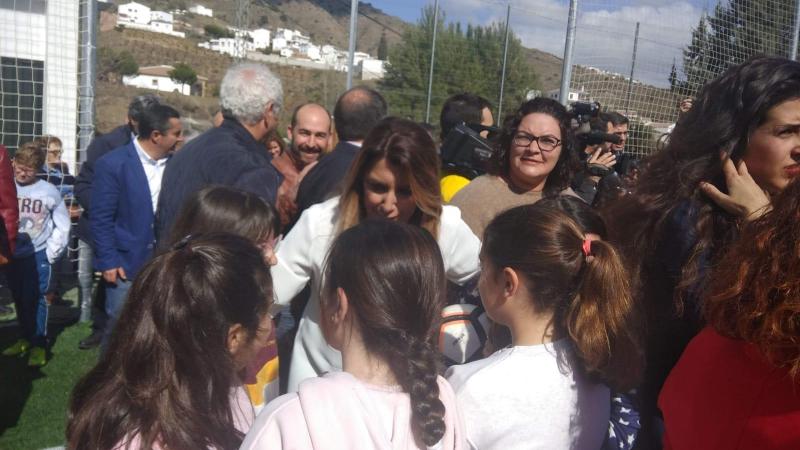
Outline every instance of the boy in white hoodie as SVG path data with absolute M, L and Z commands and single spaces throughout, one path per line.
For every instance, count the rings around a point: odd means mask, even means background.
M 14 168 L 19 210 L 19 229 L 14 254 L 7 269 L 8 281 L 16 307 L 21 336 L 17 342 L 3 351 L 4 356 L 22 356 L 29 352 L 28 366 L 39 367 L 46 365 L 46 339 L 48 306 L 45 297 L 51 277 L 51 267 L 67 246 L 70 222 L 66 206 L 57 188 L 51 184 L 37 178 L 36 172 L 45 163 L 45 150 L 34 143 L 26 143 L 19 148 L 14 157 Z

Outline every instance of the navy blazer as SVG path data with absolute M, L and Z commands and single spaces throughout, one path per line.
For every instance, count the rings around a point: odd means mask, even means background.
M 133 141 L 114 150 L 97 160 L 94 168 L 93 191 L 91 202 L 91 230 L 95 244 L 95 269 L 102 271 L 120 267 L 124 269 L 129 280 L 133 279 L 141 268 L 152 256 L 155 244 L 153 207 L 147 178 Z
M 86 159 L 80 166 L 80 170 L 74 181 L 74 195 L 83 210 L 76 229 L 78 237 L 85 242 L 93 246 L 89 212 L 91 205 L 92 184 L 94 173 L 94 165 L 98 159 L 115 149 L 131 142 L 132 132 L 128 125 L 122 125 L 108 133 L 94 138 L 86 149 Z

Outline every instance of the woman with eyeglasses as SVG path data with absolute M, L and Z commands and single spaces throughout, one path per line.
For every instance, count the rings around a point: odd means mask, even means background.
M 501 212 L 514 207 L 534 203 L 546 196 L 553 196 L 565 193 L 575 195 L 569 187 L 573 154 L 573 138 L 570 129 L 570 117 L 565 107 L 555 100 L 544 98 L 535 98 L 524 103 L 512 114 L 506 117 L 496 150 L 490 162 L 489 173 L 478 177 L 456 194 L 450 203 L 459 208 L 465 221 L 476 235 L 482 236 L 485 228 L 492 219 Z

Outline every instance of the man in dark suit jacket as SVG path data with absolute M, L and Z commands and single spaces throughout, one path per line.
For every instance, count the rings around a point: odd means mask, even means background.
M 172 159 L 164 174 L 164 195 L 160 196 L 156 228 L 156 236 L 160 246 L 169 239 L 172 226 L 187 200 L 198 191 L 212 184 L 230 186 L 254 193 L 274 205 L 282 177 L 271 164 L 263 139 L 277 124 L 277 117 L 283 98 L 281 82 L 265 65 L 253 63 L 242 63 L 229 68 L 221 83 L 220 99 L 224 120 L 221 126 L 209 130 L 187 143 Z
M 320 159 L 318 163 L 304 178 L 298 190 L 297 200 L 298 210 L 297 217 L 306 209 L 312 205 L 326 200 L 338 194 L 341 183 L 367 134 L 387 113 L 387 104 L 383 97 L 375 90 L 363 86 L 359 86 L 346 91 L 337 101 L 334 111 L 334 122 L 339 142 L 332 152 Z
M 161 99 L 153 94 L 145 94 L 133 98 L 128 107 L 127 122 L 108 133 L 97 137 L 87 147 L 85 160 L 82 164 L 74 185 L 74 195 L 82 209 L 76 230 L 79 241 L 79 268 L 78 273 L 81 303 L 81 321 L 89 320 L 89 309 L 93 320 L 91 335 L 79 342 L 79 349 L 89 349 L 99 345 L 105 328 L 106 320 L 104 299 L 105 293 L 101 286 L 97 291 L 97 296 L 92 303 L 92 294 L 94 247 L 90 226 L 90 211 L 94 166 L 97 160 L 114 149 L 129 144 L 138 132 L 138 124 L 144 111 L 153 106 L 161 103 Z
M 112 151 L 97 161 L 94 177 L 95 192 L 91 204 L 92 211 L 91 228 L 95 243 L 95 268 L 102 272 L 106 290 L 106 309 L 109 319 L 103 338 L 105 348 L 133 279 L 141 268 L 152 256 L 155 246 L 154 224 L 155 210 L 161 190 L 161 182 L 168 156 L 183 139 L 179 112 L 167 105 L 156 105 L 145 112 L 139 124 L 139 135 L 130 143 Z

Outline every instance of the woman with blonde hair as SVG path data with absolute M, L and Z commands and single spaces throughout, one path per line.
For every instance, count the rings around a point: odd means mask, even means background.
M 299 381 L 341 367 L 341 354 L 326 344 L 320 329 L 319 295 L 323 279 L 322 270 L 325 257 L 336 235 L 368 219 L 392 220 L 422 227 L 435 237 L 442 253 L 446 275 L 450 281 L 461 284 L 479 272 L 478 257 L 480 242 L 463 221 L 457 208 L 443 205 L 439 185 L 439 159 L 433 139 L 424 129 L 412 121 L 390 117 L 379 122 L 366 138 L 346 178 L 342 194 L 306 210 L 278 249 L 278 264 L 272 268 L 275 284 L 276 304 L 286 305 L 311 282 L 310 300 L 305 308 L 294 343 L 287 390 L 296 392 Z

